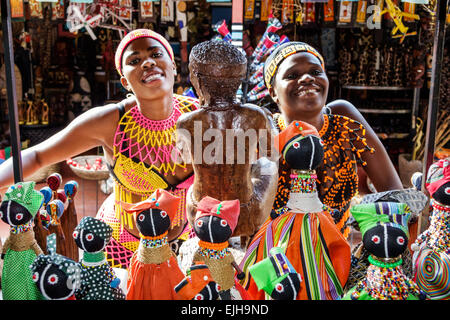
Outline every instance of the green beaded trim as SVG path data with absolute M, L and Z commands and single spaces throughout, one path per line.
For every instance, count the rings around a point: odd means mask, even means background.
M 403 261 L 402 261 L 401 257 L 398 261 L 391 263 L 386 263 L 376 260 L 371 254 L 368 258 L 368 261 L 373 265 L 384 268 L 395 268 L 401 265 Z
M 104 251 L 101 251 L 93 253 L 87 252 L 85 251 L 83 254 L 83 261 L 89 263 L 93 263 L 100 262 L 105 259 L 105 256 Z

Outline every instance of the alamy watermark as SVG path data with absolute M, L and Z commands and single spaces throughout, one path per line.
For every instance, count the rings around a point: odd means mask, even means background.
M 175 162 L 183 162 L 187 164 L 198 165 L 239 165 L 255 163 L 258 159 L 264 157 L 272 161 L 278 161 L 280 155 L 274 147 L 274 136 L 278 133 L 274 130 L 266 129 L 265 128 L 256 130 L 252 128 L 247 129 L 237 128 L 217 129 L 219 128 L 204 128 L 205 124 L 200 121 L 194 121 L 193 130 L 191 131 L 181 128 L 176 129 L 177 148 L 172 149 L 171 159 Z

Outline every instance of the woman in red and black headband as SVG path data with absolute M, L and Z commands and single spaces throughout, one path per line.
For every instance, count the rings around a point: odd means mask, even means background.
M 304 121 L 311 124 L 317 129 L 324 144 L 325 157 L 323 162 L 317 169 L 319 195 L 323 203 L 334 209 L 334 218 L 337 226 L 346 237 L 349 231 L 346 225 L 349 215 L 349 207 L 351 198 L 358 193 L 358 185 L 357 164 L 361 165 L 378 191 L 383 191 L 403 188 L 400 179 L 382 144 L 372 129 L 354 105 L 344 100 L 337 100 L 326 105 L 329 83 L 325 70 L 323 58 L 317 50 L 303 42 L 288 42 L 276 49 L 267 59 L 264 68 L 264 80 L 272 98 L 277 104 L 281 112 L 274 115 L 274 121 L 279 130 L 283 130 L 295 120 Z M 288 200 L 290 181 L 289 176 L 290 170 L 283 159 L 280 161 L 278 189 L 274 205 L 275 210 L 282 209 Z
M 174 94 L 173 89 L 176 67 L 172 50 L 168 40 L 149 29 L 139 29 L 130 32 L 121 41 L 116 51 L 115 62 L 122 86 L 134 94 L 118 103 L 90 109 L 75 119 L 64 129 L 45 141 L 22 152 L 23 173 L 25 177 L 29 176 L 40 168 L 65 160 L 98 146 L 102 146 L 112 176 L 115 182 L 114 192 L 103 204 L 97 217 L 106 222 L 113 228 L 113 236 L 106 249 L 108 260 L 113 267 L 127 268 L 132 255 L 139 245 L 139 234 L 132 215 L 125 212 L 120 204 L 121 202 L 134 203 L 145 200 L 158 188 L 167 190 L 182 199 L 168 235 L 169 241 L 178 237 L 184 226 L 184 207 L 185 191 L 193 181 L 193 170 L 185 164 L 176 164 L 173 151 L 175 144 L 175 124 L 181 114 L 197 108 L 198 100 Z M 0 165 L 0 188 L 13 184 L 12 159 Z

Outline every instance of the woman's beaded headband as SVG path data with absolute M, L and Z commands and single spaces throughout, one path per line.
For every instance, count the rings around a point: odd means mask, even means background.
M 156 40 L 161 43 L 161 45 L 165 48 L 169 55 L 172 61 L 174 61 L 174 54 L 172 48 L 169 43 L 164 37 L 157 33 L 149 29 L 137 29 L 128 33 L 121 41 L 118 46 L 116 50 L 115 57 L 115 65 L 118 72 L 120 76 L 123 76 L 122 71 L 122 57 L 125 50 L 130 43 L 135 40 L 142 38 L 151 38 Z
M 312 54 L 317 57 L 320 61 L 323 70 L 325 70 L 324 59 L 316 49 L 305 43 L 301 42 L 287 42 L 276 49 L 267 59 L 265 63 L 264 70 L 264 79 L 266 87 L 270 89 L 272 85 L 272 81 L 276 73 L 279 66 L 285 59 L 291 55 L 301 52 L 307 52 Z

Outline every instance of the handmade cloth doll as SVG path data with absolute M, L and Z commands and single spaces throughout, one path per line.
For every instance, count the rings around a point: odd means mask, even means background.
M 53 233 L 47 237 L 47 247 L 48 255 L 39 255 L 34 261 L 30 267 L 32 274 L 32 278 L 42 295 L 48 300 L 75 300 L 75 290 L 79 288 L 81 280 L 81 275 L 78 263 L 66 257 L 56 253 L 56 234 Z
M 430 194 L 431 200 L 431 205 L 433 209 L 430 218 L 430 224 L 427 230 L 418 236 L 417 240 L 411 247 L 415 252 L 413 256 L 415 275 L 414 279 L 418 285 L 420 289 L 424 291 L 428 299 L 435 300 L 450 300 L 450 282 L 449 277 L 450 257 L 450 162 L 448 158 L 439 161 L 430 166 L 427 175 L 427 179 L 425 185 Z
M 408 222 L 411 216 L 410 208 L 404 203 L 388 202 L 378 202 L 376 203 L 362 204 L 354 205 L 350 210 L 352 215 L 358 223 L 362 234 L 363 243 L 367 251 L 371 254 L 368 259 L 370 264 L 367 270 L 365 279 L 359 281 L 357 285 L 349 290 L 342 300 L 418 300 L 423 298 L 418 286 L 408 277 L 403 273 L 401 256 L 408 246 Z
M 421 191 L 410 188 L 411 189 L 392 190 L 368 194 L 363 197 L 360 203 L 365 204 L 379 202 L 391 202 L 406 203 L 411 211 L 411 218 L 408 223 L 408 229 L 410 232 L 410 240 L 418 233 L 414 232 L 417 228 L 417 223 L 418 218 L 428 203 L 428 197 Z M 370 264 L 368 260 L 370 254 L 361 242 L 356 244 L 352 250 L 351 268 L 349 277 L 344 292 L 353 287 L 357 284 L 357 283 L 365 278 L 367 269 Z M 410 278 L 413 278 L 412 256 L 409 250 L 405 250 L 402 256 L 402 268 L 405 275 Z M 359 228 L 355 220 L 352 224 L 355 229 Z
M 237 225 L 240 209 L 240 204 L 239 200 L 234 200 L 220 201 L 206 195 L 198 204 L 193 228 L 199 240 L 199 246 L 193 258 L 193 262 L 198 261 L 203 261 L 208 267 L 214 280 L 220 287 L 219 295 L 222 300 L 240 300 L 247 299 L 248 296 L 244 289 L 234 279 L 236 269 L 240 278 L 241 272 L 235 261 L 233 256 L 229 249 L 229 245 L 228 241 Z
M 9 187 L 0 206 L 0 216 L 3 221 L 10 225 L 10 234 L 3 246 L 2 255 L 4 262 L 2 271 L 1 286 L 4 300 L 42 300 L 43 298 L 32 280 L 31 271 L 29 267 L 33 262 L 37 256 L 43 253 L 36 241 L 33 229 L 32 220 L 40 209 L 43 201 L 43 197 L 41 193 L 34 189 L 36 182 L 20 182 Z
M 180 198 L 163 189 L 157 189 L 147 200 L 134 204 L 122 203 L 122 207 L 129 213 L 135 215 L 136 219 L 136 225 L 140 233 L 140 240 L 139 247 L 133 255 L 130 261 L 130 266 L 128 270 L 127 291 L 126 300 L 176 300 L 177 296 L 174 287 L 185 277 L 178 265 L 175 254 L 172 251 L 168 243 L 168 231 L 172 221 L 178 209 Z
M 279 247 L 274 247 L 270 249 L 270 256 L 255 264 L 250 267 L 249 271 L 258 288 L 264 290 L 273 300 L 295 300 L 302 280 L 300 276 L 289 261 L 286 256 Z
M 291 174 L 291 185 L 289 199 L 284 209 L 280 211 L 279 216 L 267 221 L 255 235 L 240 265 L 245 275 L 241 283 L 254 299 L 261 300 L 270 298 L 264 291 L 260 290 L 249 272 L 251 266 L 269 257 L 271 247 L 279 247 L 303 280 L 296 297 L 297 300 L 338 300 L 343 294 L 343 288 L 347 280 L 350 268 L 350 246 L 335 225 L 330 214 L 320 200 L 317 193 L 315 168 L 321 163 L 324 155 L 322 144 L 317 131 L 314 127 L 304 122 L 294 121 L 288 127 L 275 137 L 275 146 L 292 169 Z
M 75 295 L 77 300 L 124 300 L 125 296 L 119 287 L 120 281 L 107 261 L 105 257 L 104 249 L 111 238 L 112 232 L 112 228 L 104 222 L 92 217 L 87 216 L 82 218 L 80 222 L 73 232 L 73 237 L 78 247 L 83 250 L 83 256 L 79 264 L 81 271 L 81 284 L 80 289 L 76 290 Z
M 197 262 L 188 269 L 186 277 L 174 288 L 180 299 L 187 300 L 217 300 L 219 297 L 220 286 L 214 281 L 208 268 L 203 262 Z

